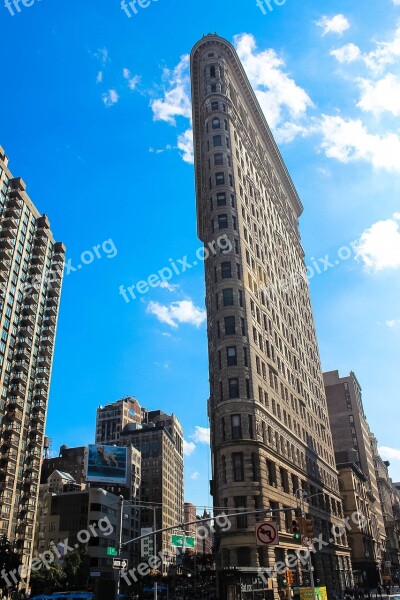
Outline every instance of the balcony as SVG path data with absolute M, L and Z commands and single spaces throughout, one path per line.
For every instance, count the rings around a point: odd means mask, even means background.
M 29 362 L 26 360 L 16 360 L 13 365 L 14 371 L 28 373 L 29 369 Z
M 16 219 L 18 219 L 20 215 L 19 207 L 15 206 L 7 206 L 5 211 L 5 215 L 6 217 L 10 217 Z
M 40 342 L 42 346 L 42 347 L 47 348 L 45 347 L 50 348 L 53 344 L 54 340 L 53 336 L 45 336 L 41 338 Z
M 13 382 L 22 382 L 27 383 L 28 380 L 26 375 L 22 371 L 18 371 L 14 370 L 11 373 L 11 377 Z
M 35 401 L 33 405 L 32 406 L 33 415 L 40 414 L 44 415 L 46 411 L 46 403 L 42 401 L 40 402 Z
M 18 228 L 18 221 L 17 219 L 10 216 L 6 216 L 3 221 L 2 224 L 2 225 L 8 229 L 13 229 L 17 230 Z
M 31 353 L 23 348 L 21 347 L 17 347 L 16 352 L 16 357 L 20 360 L 26 360 L 29 362 L 31 357 Z
M 9 237 L 7 237 L 3 236 L 5 237 L 0 237 L 0 248 L 8 250 L 12 250 L 13 246 Z
M 20 329 L 19 334 L 22 337 L 28 338 L 32 338 L 34 334 L 34 329 L 32 326 L 28 325 L 22 325 Z
M 20 385 L 11 385 L 8 394 L 10 404 L 14 399 L 14 401 L 19 398 L 20 399 L 24 400 L 25 396 L 25 387 Z
M 8 249 L 3 247 L 0 247 L 0 260 L 3 261 L 11 261 L 12 255 L 11 250 Z
M 18 407 L 10 407 L 8 404 L 7 408 L 7 412 L 4 418 L 10 420 L 8 421 L 13 421 L 17 420 L 20 423 L 23 417 L 23 412 L 22 410 L 17 408 Z
M 37 374 L 43 376 L 45 379 L 47 385 L 48 383 L 48 378 L 50 374 L 50 369 L 47 367 L 43 366 L 39 366 L 37 370 Z M 39 379 L 38 381 L 40 381 Z
M 16 207 L 14 208 L 22 209 L 24 205 L 24 203 L 22 199 L 18 197 L 19 195 L 19 191 L 17 190 L 9 190 L 8 204 L 7 207 L 10 208 Z
M 51 361 L 47 356 L 39 356 L 38 359 L 38 363 L 39 369 L 46 368 L 48 369 L 48 373 L 49 371 L 50 373 Z
M 8 276 L 8 273 L 11 267 L 11 261 L 0 261 L 0 271 L 7 274 Z
M 47 390 L 38 388 L 35 392 L 34 399 L 34 403 L 47 402 Z
M 21 336 L 18 340 L 18 342 L 19 346 L 26 349 L 30 349 L 32 345 L 32 340 L 28 338 L 22 337 Z
M 0 270 L 0 282 L 2 283 L 6 283 L 8 281 L 9 275 L 6 271 Z
M 46 245 L 44 241 L 42 240 L 38 240 L 35 244 L 34 249 L 35 255 L 43 257 L 45 255 L 46 251 Z
M 47 306 L 46 309 L 46 313 L 45 311 L 46 316 L 54 316 L 54 318 L 57 314 L 56 305 L 51 305 L 53 306 Z
M 36 305 L 36 309 L 39 301 L 39 294 L 35 293 L 30 295 L 25 299 L 25 302 L 24 309 L 26 305 Z
M 59 295 L 53 292 L 49 296 L 47 300 L 47 307 L 57 307 L 59 303 Z
M 44 267 L 43 263 L 38 263 L 36 264 L 31 264 L 30 268 L 30 272 L 34 274 L 42 274 L 44 269 Z

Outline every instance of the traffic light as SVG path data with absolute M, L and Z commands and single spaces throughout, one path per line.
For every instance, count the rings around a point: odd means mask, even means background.
M 294 574 L 292 570 L 288 570 L 287 573 L 287 580 L 288 578 L 287 586 L 290 587 L 293 585 L 294 581 Z
M 311 519 L 303 519 L 303 524 L 302 535 L 307 538 L 311 540 L 313 539 L 314 535 L 313 523 Z
M 303 518 L 301 517 L 296 517 L 292 522 L 292 529 L 293 537 L 294 541 L 301 541 L 302 531 L 303 522 Z
M 288 571 L 285 571 L 282 576 L 282 582 L 284 586 L 287 586 L 288 584 Z

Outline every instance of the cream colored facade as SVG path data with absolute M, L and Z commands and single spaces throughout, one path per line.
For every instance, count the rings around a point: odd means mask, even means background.
M 39 475 L 43 446 L 45 425 L 64 261 L 65 248 L 62 243 L 55 243 L 47 216 L 39 213 L 27 194 L 24 180 L 12 177 L 4 150 L 0 147 L 0 372 L 1 395 L 0 404 L 0 501 L 1 507 L 0 532 L 14 542 L 24 564 L 29 563 L 32 555 L 35 517 L 39 488 Z
M 244 573 L 255 573 L 257 568 L 271 566 L 297 549 L 291 530 L 296 506 L 295 493 L 299 488 L 313 497 L 304 510 L 313 520 L 316 535 L 328 536 L 332 524 L 338 524 L 343 516 L 315 330 L 298 223 L 303 207 L 236 52 L 230 43 L 215 35 L 207 35 L 196 44 L 191 53 L 191 66 L 198 233 L 207 248 L 226 234 L 232 247 L 231 252 L 211 252 L 205 264 L 210 376 L 210 395 L 208 407 L 211 429 L 212 465 L 212 489 L 214 505 L 232 513 L 240 509 L 291 509 L 287 512 L 273 513 L 281 531 L 278 549 L 257 548 L 255 544 L 255 517 L 251 516 L 235 519 L 231 530 L 217 537 L 218 567 L 222 574 L 221 597 L 229 598 L 234 586 L 243 586 Z M 317 576 L 332 592 L 352 583 L 347 537 L 343 536 L 314 557 Z M 298 582 L 305 581 L 307 575 L 298 567 L 296 575 Z M 233 569 L 239 572 L 234 582 L 227 573 Z M 276 589 L 280 578 L 272 582 Z

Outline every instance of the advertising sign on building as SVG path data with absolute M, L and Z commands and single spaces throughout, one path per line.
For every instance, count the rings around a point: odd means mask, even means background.
M 91 482 L 98 482 L 114 484 L 126 484 L 128 475 L 128 447 L 110 446 L 98 444 L 93 444 L 88 446 L 86 465 L 86 481 Z

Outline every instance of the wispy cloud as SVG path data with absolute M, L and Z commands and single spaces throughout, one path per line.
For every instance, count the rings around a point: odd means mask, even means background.
M 190 477 L 193 480 L 197 480 L 200 474 L 198 473 L 200 472 L 193 472 Z
M 189 55 L 183 55 L 175 68 L 171 70 L 166 68 L 163 71 L 163 76 L 164 90 L 162 98 L 152 100 L 150 104 L 153 112 L 153 117 L 155 121 L 159 120 L 167 122 L 175 126 L 176 124 L 176 117 L 184 117 L 190 120 L 191 116 L 190 83 L 189 68 Z
M 173 302 L 168 305 L 164 305 L 160 303 L 152 301 L 149 302 L 146 313 L 155 315 L 159 321 L 165 323 L 174 328 L 178 328 L 180 323 L 189 324 L 198 327 L 206 320 L 206 312 L 205 310 L 195 306 L 192 300 L 183 300 Z
M 141 77 L 137 75 L 132 76 L 131 72 L 127 68 L 123 68 L 123 77 L 128 81 L 128 85 L 131 90 L 134 91 L 141 79 Z
M 99 71 L 96 77 L 96 83 L 102 83 L 103 79 L 103 72 L 101 71 Z
M 104 93 L 102 97 L 103 98 L 103 102 L 107 108 L 117 103 L 119 99 L 119 96 L 115 89 L 111 89 L 106 93 Z

